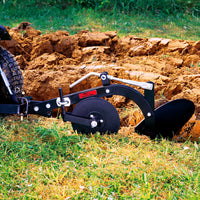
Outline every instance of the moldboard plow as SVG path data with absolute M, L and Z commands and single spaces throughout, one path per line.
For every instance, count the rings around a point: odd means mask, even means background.
M 104 133 L 116 133 L 120 127 L 120 120 L 118 112 L 114 106 L 103 98 L 105 97 L 109 98 L 115 95 L 121 95 L 135 102 L 142 112 L 145 118 L 135 127 L 135 131 L 141 134 L 144 134 L 154 138 L 158 135 L 165 137 L 171 137 L 178 132 L 191 117 L 193 115 L 195 108 L 193 102 L 186 99 L 178 99 L 165 104 L 154 110 L 154 82 L 139 82 L 131 80 L 121 79 L 112 76 L 105 72 L 100 73 L 92 72 L 84 76 L 69 86 L 71 88 L 83 81 L 91 76 L 96 76 L 102 80 L 102 86 L 97 87 L 74 93 L 63 95 L 62 88 L 59 88 L 59 96 L 53 99 L 42 101 L 31 100 L 30 98 L 23 96 L 23 78 L 19 66 L 12 55 L 4 48 L 0 47 L 0 83 L 1 87 L 0 92 L 0 114 L 16 114 L 20 116 L 25 116 L 29 114 L 34 114 L 48 117 L 52 116 L 52 111 L 55 109 L 62 108 L 62 117 L 64 122 L 68 121 L 72 123 L 73 130 L 82 133 L 88 134 L 97 132 Z M 10 36 L 4 27 L 0 25 L 0 40 L 9 40 Z M 127 85 L 137 86 L 144 90 L 144 95 L 135 89 Z M 76 104 L 72 112 L 66 112 L 65 107 L 70 107 Z M 112 84 L 111 81 L 120 82 L 125 84 Z

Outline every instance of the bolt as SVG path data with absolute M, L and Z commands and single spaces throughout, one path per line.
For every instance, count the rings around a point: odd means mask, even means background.
M 35 112 L 38 112 L 39 111 L 39 107 L 37 106 L 35 106 L 34 109 Z
M 94 118 L 94 114 L 93 116 L 91 113 L 90 118 Z
M 148 117 L 151 117 L 151 113 L 149 111 L 147 114 Z
M 100 123 L 103 123 L 104 122 L 102 118 L 100 121 Z
M 46 108 L 48 109 L 52 106 L 49 104 L 50 103 L 46 104 Z
M 107 94 L 111 92 L 110 91 L 109 89 L 105 89 L 107 90 L 105 91 Z
M 102 75 L 101 78 L 102 80 L 106 80 L 106 75 Z
M 93 128 L 97 127 L 97 125 L 98 125 L 96 121 L 92 121 L 91 124 L 92 129 Z

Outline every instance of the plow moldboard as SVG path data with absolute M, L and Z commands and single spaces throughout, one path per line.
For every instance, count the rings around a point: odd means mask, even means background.
M 155 127 L 154 131 L 150 131 L 145 128 L 145 119 L 140 122 L 135 128 L 135 131 L 142 134 L 145 134 L 153 138 L 157 135 L 160 135 L 164 137 L 171 137 L 180 130 L 189 119 L 190 119 L 194 112 L 195 108 L 194 104 L 192 101 L 185 99 L 179 99 L 172 101 L 165 104 L 159 107 L 155 110 Z

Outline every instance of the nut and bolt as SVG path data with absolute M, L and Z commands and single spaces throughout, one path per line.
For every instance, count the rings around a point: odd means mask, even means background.
M 50 103 L 46 104 L 46 108 L 48 109 L 52 106 L 49 104 Z
M 35 106 L 34 109 L 35 112 L 38 112 L 39 111 L 39 107 L 37 106 Z
M 105 91 L 107 94 L 111 92 L 110 91 L 109 89 L 105 89 L 107 90 Z
M 151 113 L 149 111 L 147 114 L 148 117 L 151 117 Z
M 92 121 L 91 124 L 92 129 L 93 128 L 97 127 L 98 123 L 96 121 Z

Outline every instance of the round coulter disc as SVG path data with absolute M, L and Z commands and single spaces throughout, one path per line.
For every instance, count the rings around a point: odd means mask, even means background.
M 79 133 L 83 133 L 88 134 L 97 132 L 104 133 L 114 133 L 118 131 L 120 126 L 120 120 L 119 115 L 117 111 L 113 105 L 107 101 L 106 100 L 94 97 L 90 97 L 92 98 L 85 99 L 79 102 L 73 110 L 71 114 L 87 118 L 93 118 L 98 121 L 98 122 L 97 126 L 93 128 L 88 126 L 81 125 L 76 123 L 72 123 L 73 130 L 78 132 Z

